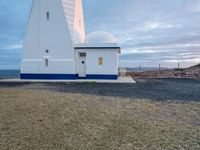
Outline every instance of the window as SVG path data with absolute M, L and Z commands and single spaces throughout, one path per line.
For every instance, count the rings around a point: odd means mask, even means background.
M 48 59 L 45 59 L 45 65 L 47 68 L 49 64 L 48 63 Z
M 50 16 L 49 12 L 46 12 L 46 19 L 49 20 Z
M 103 57 L 99 57 L 99 65 L 103 65 Z
M 78 56 L 82 57 L 86 57 L 86 53 L 83 52 L 78 54 L 80 55 Z
M 46 53 L 50 53 L 49 52 L 48 48 L 47 50 L 45 50 Z

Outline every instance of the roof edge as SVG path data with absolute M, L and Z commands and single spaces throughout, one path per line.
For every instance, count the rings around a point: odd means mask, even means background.
M 117 50 L 119 54 L 120 52 L 121 54 L 121 48 L 117 46 L 115 47 L 74 47 L 74 50 L 92 50 L 99 49 L 104 50 L 108 49 Z

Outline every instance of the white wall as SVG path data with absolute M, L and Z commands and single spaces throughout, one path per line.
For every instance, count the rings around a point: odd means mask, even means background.
M 85 37 L 85 27 L 84 22 L 83 11 L 82 0 L 76 0 L 75 3 L 75 9 L 74 24 L 74 34 L 76 41 L 75 43 L 82 42 L 84 41 Z M 80 41 L 77 40 L 77 38 L 80 38 Z
M 85 39 L 85 29 L 84 22 L 83 11 L 82 0 L 62 0 L 64 10 L 66 19 L 69 25 L 70 33 L 73 38 L 73 42 L 75 43 L 79 43 L 84 41 L 83 40 Z
M 76 74 L 76 63 L 74 59 L 74 51 L 72 37 L 70 33 L 68 24 L 67 23 L 63 7 L 61 0 L 35 0 L 33 4 L 26 33 L 24 45 L 22 65 L 21 69 L 21 73 L 55 73 Z M 45 58 L 49 57 L 49 66 L 45 68 Z M 49 12 L 50 16 L 49 20 L 46 19 L 46 12 Z M 49 53 L 44 52 L 48 49 Z
M 81 52 L 86 52 L 86 74 L 99 75 L 118 75 L 118 50 L 114 49 L 96 49 L 78 50 L 77 48 L 76 53 L 76 59 L 78 59 L 78 53 Z M 102 57 L 103 59 L 103 65 L 99 65 L 99 57 Z M 78 65 L 77 67 L 77 74 L 78 72 Z

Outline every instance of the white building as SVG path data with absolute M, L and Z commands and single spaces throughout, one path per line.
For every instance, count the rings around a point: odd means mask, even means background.
M 101 31 L 92 32 L 85 37 L 85 31 L 82 4 L 82 0 L 33 0 L 33 2 L 26 33 L 23 51 L 23 58 L 21 66 L 21 79 L 77 79 L 81 78 L 90 79 L 117 79 L 118 75 L 118 55 L 120 51 L 120 47 L 118 47 L 116 39 L 109 33 Z

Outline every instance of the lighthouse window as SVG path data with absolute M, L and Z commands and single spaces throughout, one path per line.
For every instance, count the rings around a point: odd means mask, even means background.
M 46 12 L 46 18 L 48 21 L 50 16 L 49 12 Z
M 49 52 L 48 48 L 47 50 L 45 50 L 46 53 L 50 53 Z
M 99 57 L 99 65 L 103 65 L 103 57 Z
M 45 65 L 47 68 L 49 64 L 48 59 L 45 59 Z

